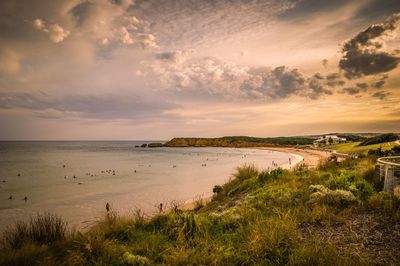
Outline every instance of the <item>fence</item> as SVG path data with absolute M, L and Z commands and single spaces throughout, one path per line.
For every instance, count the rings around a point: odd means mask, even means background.
M 381 180 L 384 180 L 384 184 L 383 189 L 384 191 L 396 194 L 400 194 L 400 156 L 392 156 L 390 157 L 382 157 L 377 160 L 377 164 L 375 169 L 377 174 L 380 176 Z

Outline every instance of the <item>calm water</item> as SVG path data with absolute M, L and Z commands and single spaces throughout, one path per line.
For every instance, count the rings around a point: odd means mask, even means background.
M 97 220 L 105 213 L 105 205 L 108 201 L 119 212 L 126 213 L 138 208 L 150 214 L 156 210 L 155 206 L 161 202 L 166 203 L 174 200 L 186 202 L 201 196 L 211 196 L 213 185 L 225 183 L 231 176 L 237 166 L 251 162 L 263 169 L 272 168 L 272 161 L 283 167 L 288 167 L 289 156 L 293 163 L 299 160 L 298 156 L 273 151 L 249 149 L 219 148 L 135 148 L 135 145 L 145 143 L 132 141 L 112 142 L 0 142 L 0 231 L 17 220 L 27 219 L 34 213 L 47 211 L 61 215 L 74 227 L 83 228 Z M 11 194 L 13 199 L 8 199 Z M 24 200 L 25 195 L 29 200 Z

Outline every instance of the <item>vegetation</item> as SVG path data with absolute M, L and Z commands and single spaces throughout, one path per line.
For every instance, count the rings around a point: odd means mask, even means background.
M 313 143 L 313 139 L 305 137 L 286 137 L 264 138 L 260 138 L 244 136 L 225 136 L 227 137 L 215 138 L 174 138 L 166 143 L 165 146 L 172 147 L 259 147 L 263 146 L 284 145 L 309 145 Z
M 367 138 L 365 137 L 360 135 L 352 134 L 335 133 L 331 135 L 337 135 L 337 136 L 342 138 L 346 138 L 347 141 L 355 142 L 358 141 L 360 142 L 365 140 Z
M 28 226 L 17 224 L 16 228 L 20 227 L 29 229 L 6 231 L 0 256 L 0 265 L 205 265 L 347 265 L 398 264 L 400 251 L 394 224 L 400 223 L 400 203 L 397 197 L 379 191 L 379 181 L 375 185 L 373 171 L 376 157 L 372 155 L 359 159 L 349 159 L 343 162 L 327 161 L 314 170 L 302 165 L 291 171 L 278 169 L 269 172 L 258 169 L 249 164 L 238 168 L 228 183 L 213 188 L 214 196 L 208 204 L 199 199 L 193 210 L 182 210 L 175 204 L 167 211 L 148 218 L 139 211 L 131 217 L 121 217 L 109 209 L 103 221 L 85 233 L 76 232 L 65 238 L 65 230 L 58 218 L 46 218 L 43 227 L 40 219 L 32 220 Z M 16 245 L 14 239 L 22 239 Z M 35 231 L 41 232 L 37 238 Z M 369 244 L 374 248 L 368 249 Z
M 35 244 L 40 245 L 47 244 L 51 244 L 55 242 L 63 240 L 66 238 L 66 234 L 67 228 L 66 223 L 62 221 L 61 217 L 47 213 L 42 214 L 38 214 L 36 217 L 32 217 L 29 222 L 20 222 L 16 223 L 14 227 L 8 228 L 5 232 L 2 239 L 1 246 L 7 249 L 18 249 L 22 247 L 27 244 Z
M 375 144 L 373 144 L 365 146 L 359 146 L 360 142 L 352 142 L 348 143 L 344 143 L 331 145 L 326 148 L 328 148 L 336 151 L 342 153 L 349 153 L 347 154 L 354 153 L 358 153 L 358 154 L 362 153 L 366 153 L 370 150 L 376 150 L 380 148 L 383 151 L 390 150 L 396 146 L 400 146 L 394 142 L 390 142 Z
M 387 133 L 389 134 L 384 134 L 372 137 L 367 139 L 359 144 L 359 146 L 364 146 L 376 144 L 390 142 L 394 141 L 399 140 L 399 136 L 397 134 L 391 133 Z

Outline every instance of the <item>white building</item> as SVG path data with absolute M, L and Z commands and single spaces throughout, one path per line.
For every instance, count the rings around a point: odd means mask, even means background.
M 313 142 L 314 146 L 319 146 L 317 145 L 323 144 L 327 145 L 334 144 L 342 143 L 346 142 L 346 138 L 342 138 L 337 136 L 338 135 L 324 135 L 319 137 Z

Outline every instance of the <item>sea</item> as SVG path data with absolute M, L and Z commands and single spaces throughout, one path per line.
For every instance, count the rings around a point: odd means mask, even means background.
M 154 141 L 8 141 L 0 143 L 0 232 L 19 221 L 25 221 L 39 213 L 53 213 L 60 216 L 74 229 L 85 230 L 103 218 L 106 213 L 105 205 L 109 203 L 111 208 L 122 215 L 130 215 L 140 210 L 147 215 L 156 214 L 161 202 L 164 208 L 173 203 L 184 204 L 202 198 L 210 197 L 214 186 L 229 181 L 238 166 L 253 164 L 260 169 L 269 170 L 278 167 L 287 168 L 301 160 L 301 156 L 276 151 L 244 148 L 218 148 L 214 147 L 196 148 L 179 148 L 165 147 L 153 148 L 137 147 Z

